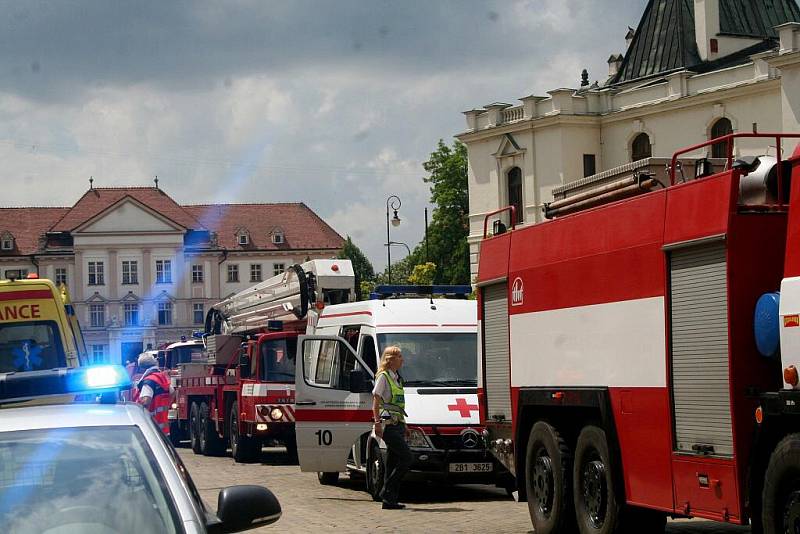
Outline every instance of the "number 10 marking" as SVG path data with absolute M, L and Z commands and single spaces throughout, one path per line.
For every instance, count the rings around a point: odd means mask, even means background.
M 332 442 L 332 435 L 331 431 L 327 430 L 319 430 L 314 433 L 318 438 L 318 444 L 325 446 L 330 446 Z

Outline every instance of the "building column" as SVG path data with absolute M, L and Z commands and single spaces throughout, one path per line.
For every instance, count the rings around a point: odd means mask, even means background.
M 108 286 L 108 296 L 109 300 L 116 300 L 118 297 L 118 284 L 117 251 L 113 249 L 108 251 L 108 260 L 109 264 L 108 271 L 108 276 L 106 282 Z
M 84 300 L 83 289 L 84 280 L 83 277 L 83 255 L 82 251 L 76 250 L 74 253 L 74 263 L 73 282 L 73 286 L 70 291 L 73 301 L 79 301 Z

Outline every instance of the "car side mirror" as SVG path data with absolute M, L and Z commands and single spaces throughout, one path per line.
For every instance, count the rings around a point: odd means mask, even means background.
M 349 377 L 350 393 L 361 393 L 371 391 L 371 385 L 364 371 L 358 370 L 351 370 Z
M 245 352 L 241 352 L 239 358 L 239 371 L 240 377 L 245 378 L 250 377 L 250 368 L 251 364 L 249 356 Z
M 223 488 L 220 492 L 218 498 L 218 508 L 216 516 L 217 521 L 210 522 L 206 525 L 209 532 L 218 533 L 233 533 L 260 527 L 274 523 L 280 518 L 282 510 L 279 501 L 271 491 L 264 487 L 255 485 L 239 485 Z

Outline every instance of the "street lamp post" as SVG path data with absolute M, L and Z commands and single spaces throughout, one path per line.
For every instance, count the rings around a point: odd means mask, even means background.
M 393 210 L 393 216 L 391 220 L 391 225 L 396 227 L 400 225 L 401 220 L 398 215 L 397 211 L 401 206 L 401 201 L 399 197 L 395 195 L 392 195 L 387 198 L 386 205 L 386 226 L 387 238 L 386 242 L 387 252 L 387 271 L 388 283 L 391 284 L 391 249 L 390 228 L 390 209 Z

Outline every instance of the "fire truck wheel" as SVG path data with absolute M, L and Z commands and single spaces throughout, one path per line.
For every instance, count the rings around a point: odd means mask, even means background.
M 210 409 L 207 403 L 201 402 L 199 410 L 199 443 L 201 454 L 208 456 L 219 456 L 225 452 L 224 443 L 217 433 L 213 421 L 210 416 Z
M 800 434 L 789 434 L 780 441 L 771 455 L 765 475 L 765 479 L 762 497 L 762 522 L 764 534 L 782 534 L 786 532 L 796 532 L 800 523 Z
M 189 428 L 190 447 L 195 454 L 201 454 L 199 434 L 199 409 L 198 404 L 193 402 L 190 407 Z
M 319 472 L 317 473 L 320 484 L 325 485 L 335 485 L 338 481 L 340 473 L 338 472 Z
M 605 432 L 600 428 L 593 426 L 586 426 L 581 431 L 576 444 L 573 472 L 573 496 L 577 522 L 581 534 L 604 534 L 616 532 L 620 526 L 620 501 L 617 496 L 618 488 L 615 487 L 614 475 Z
M 526 450 L 525 481 L 528 498 L 528 507 L 535 532 L 544 534 L 573 532 L 574 517 L 570 492 L 571 455 L 566 443 L 554 427 L 547 423 L 540 421 L 532 426 Z
M 229 431 L 231 452 L 234 460 L 239 463 L 251 463 L 257 460 L 260 453 L 260 441 L 256 438 L 240 435 L 239 430 L 238 412 L 239 414 L 238 402 L 234 401 L 231 406 L 228 419 L 230 426 Z
M 366 487 L 367 491 L 376 503 L 382 500 L 380 495 L 383 487 L 385 472 L 385 464 L 383 455 L 377 443 L 372 443 L 367 459 L 366 472 Z

